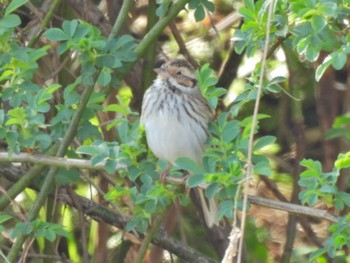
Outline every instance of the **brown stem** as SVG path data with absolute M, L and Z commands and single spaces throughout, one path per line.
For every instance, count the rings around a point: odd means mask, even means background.
M 174 37 L 178 45 L 180 50 L 179 50 L 181 54 L 183 54 L 185 57 L 195 69 L 199 67 L 199 65 L 196 60 L 192 57 L 187 48 L 185 43 L 176 26 L 175 22 L 171 22 L 169 25 L 169 26 Z

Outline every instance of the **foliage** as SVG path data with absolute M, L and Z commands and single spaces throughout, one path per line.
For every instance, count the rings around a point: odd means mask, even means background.
M 350 32 L 348 32 L 347 18 L 350 12 L 346 1 L 318 0 L 302 1 L 304 0 L 286 1 L 276 1 L 272 18 L 270 36 L 272 43 L 283 40 L 292 45 L 299 54 L 312 63 L 317 60 L 321 51 L 331 52 L 318 67 L 316 71 L 316 80 L 320 79 L 327 68 L 331 65 L 336 69 L 340 69 L 344 67 L 347 56 L 350 52 Z M 246 48 L 248 56 L 252 56 L 259 48 L 263 48 L 267 22 L 267 10 L 269 1 L 262 1 L 244 0 L 244 7 L 240 8 L 240 14 L 244 17 L 245 21 L 241 29 L 235 31 L 234 40 L 238 41 L 236 46 L 236 50 L 241 53 Z
M 52 145 L 61 143 L 71 124 L 86 87 L 94 87 L 94 92 L 90 96 L 72 143 L 64 156 L 89 161 L 92 166 L 103 167 L 91 180 L 96 182 L 107 172 L 114 183 L 103 193 L 105 200 L 116 204 L 128 219 L 124 230 L 146 234 L 156 215 L 163 213 L 172 204 L 178 202 L 185 209 L 191 205 L 188 193 L 181 184 L 160 182 L 159 175 L 166 170 L 167 163 L 157 159 L 147 147 L 143 129 L 140 125 L 138 109 L 139 105 L 133 105 L 135 97 L 140 95 L 140 91 L 126 86 L 124 79 L 132 65 L 142 59 L 136 51 L 140 44 L 129 34 L 107 37 L 102 34 L 99 28 L 81 19 L 63 19 L 57 26 L 46 29 L 40 37 L 41 41 L 32 47 L 26 46 L 20 37 L 21 13 L 17 12 L 28 1 L 14 0 L 1 7 L 0 30 L 0 81 L 1 87 L 0 140 L 6 144 L 10 154 L 25 152 L 45 154 Z M 202 166 L 187 158 L 179 158 L 169 172 L 173 179 L 182 179 L 186 173 L 186 188 L 205 187 L 205 196 L 219 201 L 219 219 L 232 221 L 237 211 L 242 209 L 242 202 L 239 198 L 241 183 L 245 179 L 249 153 L 249 144 L 252 128 L 255 136 L 253 145 L 252 162 L 255 176 L 280 176 L 276 162 L 265 150 L 272 145 L 283 144 L 275 134 L 267 134 L 260 125 L 271 116 L 262 112 L 257 115 L 257 126 L 252 126 L 253 115 L 247 110 L 258 97 L 261 63 L 257 63 L 230 105 L 223 105 L 223 97 L 231 92 L 227 87 L 219 87 L 220 80 L 209 63 L 204 63 L 195 72 L 200 88 L 216 115 L 209 125 L 210 136 L 206 145 Z M 244 0 L 239 12 L 244 19 L 240 28 L 234 30 L 235 49 L 238 53 L 253 57 L 258 55 L 265 44 L 268 23 L 271 22 L 270 35 L 271 54 L 281 45 L 294 51 L 308 63 L 320 62 L 313 77 L 319 80 L 331 64 L 334 69 L 343 69 L 350 51 L 350 33 L 348 29 L 350 10 L 347 1 L 317 0 L 274 1 L 272 21 L 268 21 L 268 8 L 273 1 L 262 1 Z M 299 163 L 304 169 L 300 174 L 299 185 L 302 189 L 298 195 L 303 205 L 313 206 L 321 202 L 343 213 L 350 205 L 349 194 L 338 189 L 337 180 L 350 165 L 350 152 L 337 155 L 332 172 L 324 172 L 323 162 L 307 158 Z M 49 213 L 30 221 L 23 220 L 18 222 L 6 212 L 0 214 L 0 232 L 6 231 L 11 224 L 10 238 L 20 240 L 22 235 L 38 240 L 59 241 L 58 236 L 73 238 L 60 223 L 61 218 L 54 218 L 51 224 Z M 342 253 L 349 244 L 349 215 L 343 215 L 336 224 L 329 227 L 329 236 L 322 247 L 311 254 L 309 260 L 317 260 L 326 253 L 333 258 Z M 81 180 L 78 169 L 59 169 L 55 181 L 61 187 L 78 186 L 76 191 L 87 193 L 88 184 Z M 268 249 L 260 244 L 267 240 L 267 233 L 249 223 L 247 239 L 251 246 L 247 248 L 267 260 Z M 289 87 L 285 76 L 274 76 L 262 82 L 262 94 L 267 97 L 280 98 Z M 196 26 L 204 24 L 207 10 L 212 13 L 219 3 L 206 0 L 190 0 L 187 7 L 193 11 Z M 336 117 L 332 130 L 328 131 L 328 138 L 342 137 L 348 143 L 349 113 Z M 158 8 L 150 11 L 162 18 L 168 15 L 174 3 L 168 0 L 157 0 Z M 63 65 L 53 72 L 45 71 L 46 64 L 52 64 L 52 56 Z M 37 179 L 32 186 L 40 192 L 42 178 Z M 325 59 L 321 62 L 320 55 L 327 51 Z M 65 217 L 64 213 L 56 210 L 54 214 Z M 156 43 L 158 35 L 154 35 L 151 45 Z M 106 123 L 102 116 L 110 117 Z M 18 194 L 10 197 L 15 201 Z
M 339 155 L 334 165 L 333 171 L 328 173 L 323 172 L 320 162 L 311 160 L 303 160 L 300 164 L 307 169 L 300 175 L 299 185 L 304 189 L 300 192 L 299 197 L 302 202 L 313 206 L 321 201 L 330 207 L 335 207 L 339 212 L 350 206 L 350 194 L 342 191 L 339 191 L 336 184 L 341 170 L 350 167 L 350 152 Z M 334 258 L 339 251 L 343 251 L 344 247 L 349 245 L 348 240 L 350 236 L 350 232 L 348 226 L 349 215 L 339 219 L 339 222 L 330 226 L 329 230 L 332 234 L 325 242 L 325 247 L 317 250 L 311 255 L 310 259 L 325 253 Z

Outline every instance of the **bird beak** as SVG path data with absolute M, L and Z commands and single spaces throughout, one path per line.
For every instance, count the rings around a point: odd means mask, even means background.
M 166 69 L 162 68 L 155 68 L 154 71 L 160 76 L 164 77 L 168 77 L 169 75 L 168 71 Z

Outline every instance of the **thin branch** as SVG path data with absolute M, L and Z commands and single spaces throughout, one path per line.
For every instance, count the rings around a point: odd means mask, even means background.
M 291 204 L 287 202 L 280 201 L 268 199 L 263 197 L 248 195 L 247 199 L 253 204 L 265 206 L 271 208 L 288 212 L 302 215 L 314 217 L 320 219 L 325 219 L 332 222 L 338 222 L 338 217 L 328 213 L 327 211 L 323 210 L 295 204 Z M 172 177 L 168 176 L 166 179 L 167 182 L 180 185 L 185 185 L 187 181 L 187 178 Z M 197 186 L 204 190 L 209 186 L 206 184 L 201 184 Z
M 267 21 L 266 27 L 265 42 L 262 59 L 261 66 L 259 82 L 257 93 L 257 97 L 255 103 L 249 139 L 248 149 L 247 164 L 246 179 L 244 183 L 243 202 L 242 212 L 241 233 L 241 237 L 239 242 L 238 257 L 237 262 L 241 263 L 243 251 L 244 235 L 246 219 L 247 204 L 248 196 L 249 180 L 253 175 L 253 165 L 252 160 L 254 140 L 254 135 L 257 123 L 257 117 L 259 109 L 260 99 L 262 93 L 263 83 L 266 68 L 266 64 L 269 47 L 270 41 L 270 32 L 271 18 L 273 13 L 274 1 L 275 0 L 271 0 L 269 5 Z M 222 261 L 225 262 L 229 262 L 233 261 L 228 258 L 228 261 Z
M 176 255 L 186 261 L 193 263 L 212 263 L 216 262 L 216 261 L 205 256 L 199 252 L 195 250 L 168 236 L 162 228 L 157 228 L 155 235 L 151 239 L 152 243 Z M 74 199 L 78 201 L 83 212 L 94 220 L 116 226 L 121 229 L 125 229 L 128 222 L 125 216 L 121 216 L 119 213 L 113 212 L 101 205 L 97 204 L 92 201 L 88 199 L 73 193 L 75 195 Z M 77 208 L 74 203 L 70 195 L 62 188 L 58 196 L 60 201 L 72 207 Z M 139 236 L 143 236 L 143 233 L 138 233 Z
M 41 174 L 45 167 L 43 164 L 37 163 L 37 165 L 33 166 L 30 170 L 20 177 L 7 191 L 8 197 L 4 195 L 0 197 L 0 211 L 4 209 L 11 201 L 11 199 L 13 199 L 27 187 L 28 187 L 30 183 L 34 180 L 34 178 Z M 58 145 L 54 145 L 47 151 L 47 155 L 51 155 L 55 153 L 58 149 Z M 8 153 L 0 153 L 2 156 L 2 154 L 7 155 L 8 159 L 3 161 L 8 162 L 9 162 L 10 156 Z
M 75 197 L 76 196 L 70 186 L 67 186 L 66 188 L 67 192 L 71 198 L 78 213 L 79 220 L 81 232 L 81 241 L 83 253 L 83 261 L 84 263 L 88 263 L 89 261 L 89 255 L 87 245 L 87 237 L 85 223 L 85 219 L 84 214 L 79 202 Z
M 54 0 L 49 10 L 46 14 L 43 20 L 40 25 L 40 29 L 38 29 L 38 32 L 36 36 L 35 36 L 29 41 L 28 46 L 29 47 L 34 47 L 34 46 L 39 39 L 43 31 L 48 25 L 53 17 L 56 10 L 61 2 L 61 0 Z
M 156 233 L 157 229 L 159 229 L 159 228 L 165 217 L 167 210 L 166 210 L 161 213 L 162 214 L 157 214 L 153 223 L 147 233 L 138 252 L 137 256 L 135 260 L 135 263 L 142 263 L 146 254 L 148 248 L 150 244 L 152 239 Z
M 304 217 L 298 217 L 297 219 L 305 232 L 308 239 L 310 240 L 319 247 L 322 247 L 322 241 L 319 239 L 310 225 L 310 222 Z M 260 176 L 260 178 L 265 184 L 268 189 L 273 193 L 275 197 L 277 197 L 279 201 L 286 202 L 288 202 L 287 198 L 280 192 L 275 183 L 265 176 Z
M 5 152 L 0 152 L 0 162 L 8 162 L 6 163 L 13 162 L 25 163 L 38 164 L 48 166 L 52 166 L 62 168 L 70 169 L 75 168 L 79 169 L 96 170 L 103 170 L 106 163 L 102 163 L 95 165 L 91 164 L 90 160 L 77 159 L 71 158 L 67 158 L 43 155 L 34 155 L 26 153 L 12 154 Z M 125 164 L 121 163 L 116 167 L 117 170 L 125 168 Z
M 135 52 L 139 58 L 143 55 L 147 48 L 154 40 L 169 24 L 178 14 L 185 6 L 189 1 L 190 0 L 180 0 L 173 3 L 167 15 L 161 18 L 154 26 L 144 37 L 137 47 L 136 47 Z M 130 69 L 133 64 L 130 64 L 129 67 Z
M 196 60 L 192 57 L 187 48 L 185 43 L 174 22 L 170 22 L 169 26 L 174 37 L 179 47 L 179 50 L 185 57 L 195 69 L 199 67 L 199 65 Z
M 110 34 L 108 38 L 109 40 L 113 38 L 113 37 L 117 37 L 120 33 L 123 26 L 128 16 L 129 11 L 133 5 L 134 1 L 132 0 L 124 0 L 118 16 L 115 23 L 114 24 Z
M 285 202 L 277 201 L 261 197 L 253 196 L 249 195 L 248 200 L 253 204 L 259 205 L 291 213 L 300 215 L 304 215 L 327 220 L 334 223 L 337 223 L 339 218 L 336 216 L 329 214 L 327 211 L 319 209 L 304 206 Z
M 144 55 L 143 58 L 142 65 L 143 63 L 142 72 L 142 76 L 141 87 L 142 95 L 146 90 L 152 83 L 155 77 L 155 73 L 154 71 L 157 54 L 157 38 L 155 38 L 152 44 L 147 47 L 147 50 Z M 147 9 L 147 32 L 156 24 L 158 20 L 158 16 L 156 14 L 157 4 L 155 0 L 149 0 L 149 3 Z

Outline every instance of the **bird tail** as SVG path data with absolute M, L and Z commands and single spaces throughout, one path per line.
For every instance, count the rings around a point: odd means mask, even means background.
M 197 188 L 197 193 L 198 193 L 202 208 L 206 225 L 210 228 L 211 228 L 215 225 L 219 226 L 218 209 L 219 211 L 218 205 L 215 199 L 211 198 L 209 199 L 205 197 L 203 189 Z

